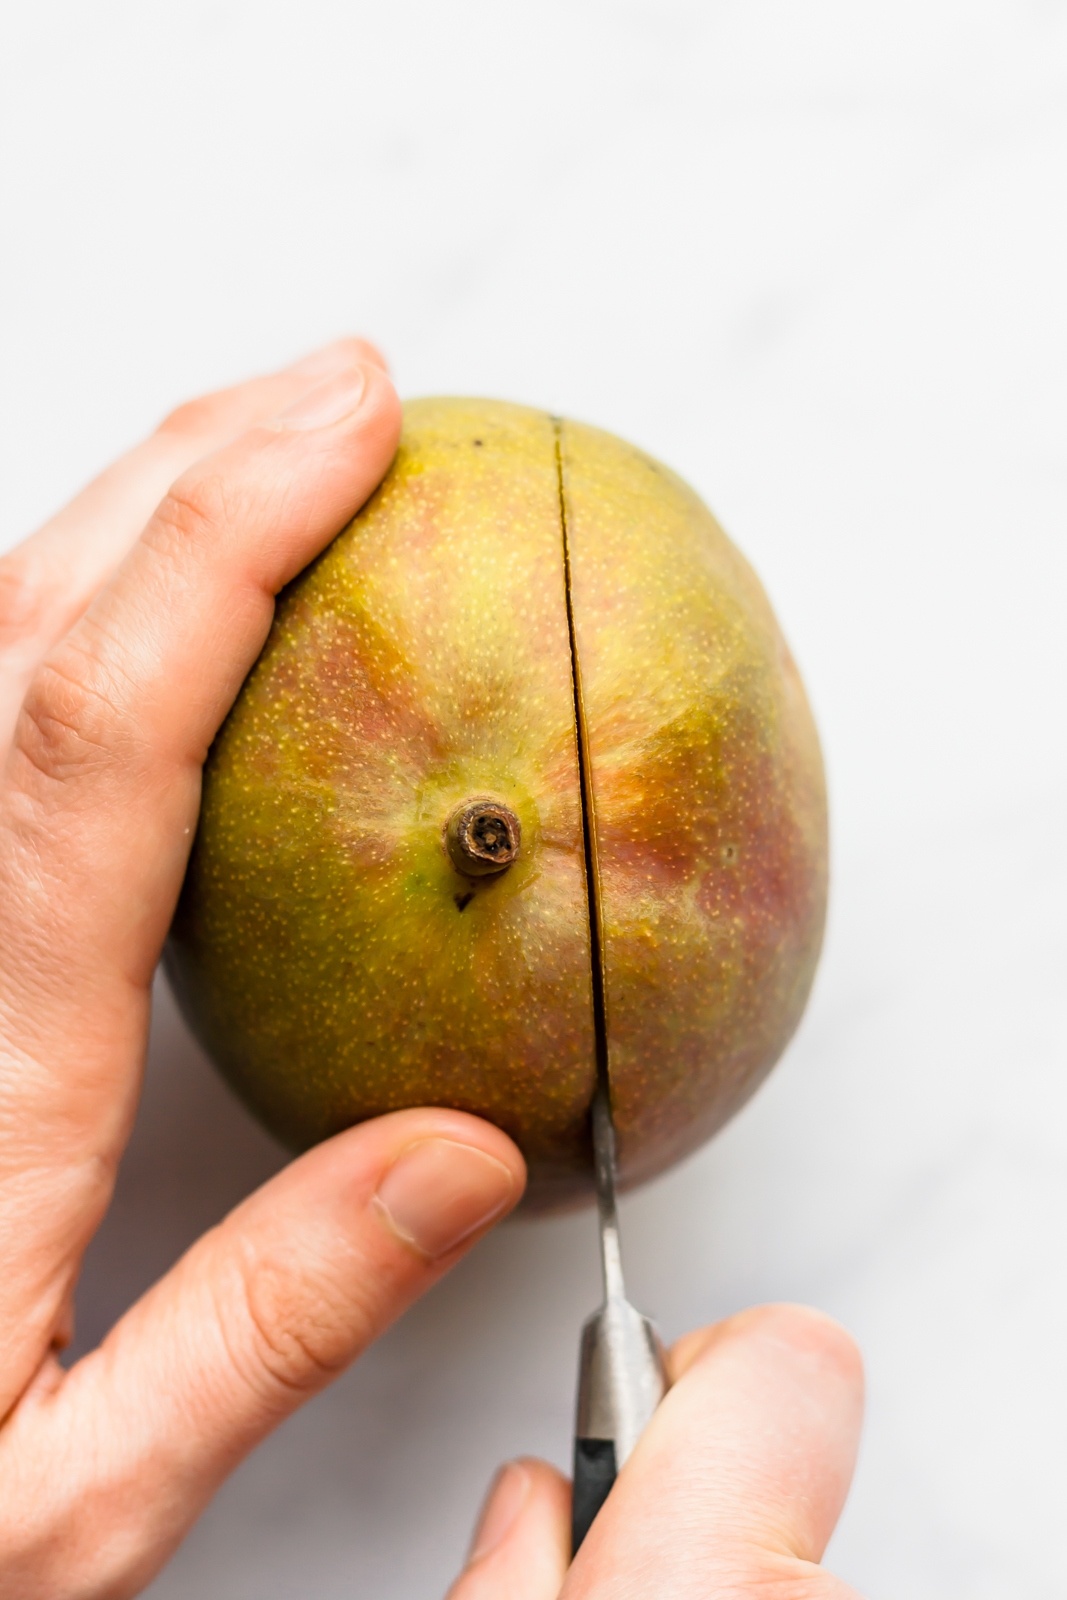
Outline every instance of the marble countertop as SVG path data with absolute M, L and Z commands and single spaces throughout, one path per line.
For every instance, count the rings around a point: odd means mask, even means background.
M 864 1347 L 870 1378 L 869 1425 L 855 1488 L 828 1562 L 872 1600 L 987 1600 L 1061 1595 L 1067 1401 L 1067 1009 L 1065 1005 L 1067 558 L 1067 7 L 1062 0 L 907 0 L 859 7 L 844 0 L 548 0 L 537 7 L 204 0 L 145 7 L 59 0 L 9 18 L 0 76 L 5 248 L 0 257 L 1 538 L 10 543 L 176 401 L 351 329 L 369 332 L 391 353 L 402 393 L 479 392 L 542 404 L 618 431 L 670 462 L 699 488 L 765 580 L 806 676 L 825 741 L 834 807 L 834 889 L 826 955 L 805 1024 L 771 1081 L 712 1147 L 623 1205 L 632 1294 L 671 1334 L 764 1298 L 809 1300 L 843 1319 Z M 150 1593 L 154 1600 L 438 1597 L 448 1584 L 495 1463 L 516 1451 L 567 1460 L 578 1327 L 597 1296 L 592 1222 L 574 1217 L 501 1230 L 350 1373 L 241 1467 Z M 78 1307 L 83 1347 L 193 1238 L 281 1161 L 199 1056 L 161 995 L 142 1111 L 112 1210 L 89 1256 Z

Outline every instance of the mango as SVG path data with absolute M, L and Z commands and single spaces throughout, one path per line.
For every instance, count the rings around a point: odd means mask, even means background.
M 508 403 L 431 398 L 407 404 L 400 448 L 386 480 L 356 518 L 280 596 L 270 637 L 207 758 L 200 822 L 165 957 L 171 982 L 193 1030 L 238 1093 L 280 1140 L 299 1150 L 357 1121 L 409 1105 L 442 1104 L 488 1117 L 515 1138 L 530 1165 L 529 1205 L 548 1209 L 590 1196 L 589 1111 L 599 1068 L 609 1074 L 623 1184 L 649 1179 L 706 1141 L 754 1091 L 791 1037 L 810 989 L 821 942 L 827 887 L 826 796 L 817 736 L 799 677 L 757 578 L 692 490 L 666 467 L 608 433 Z

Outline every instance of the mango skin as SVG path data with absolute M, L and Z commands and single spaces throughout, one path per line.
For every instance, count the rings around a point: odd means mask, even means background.
M 746 1100 L 777 1059 L 804 1009 L 820 948 L 826 901 L 826 799 L 817 737 L 799 678 L 758 581 L 698 498 L 676 475 L 610 434 L 500 402 L 439 399 L 408 403 L 399 455 L 377 494 L 323 555 L 281 595 L 269 639 L 206 762 L 201 819 L 165 958 L 172 984 L 193 1030 L 241 1096 L 274 1133 L 297 1150 L 367 1117 L 415 1104 L 445 1104 L 490 1118 L 517 1140 L 531 1168 L 527 1205 L 553 1208 L 591 1194 L 587 1113 L 596 1081 L 590 936 L 564 550 L 586 735 L 601 914 L 609 1066 L 623 1183 L 647 1180 L 701 1144 Z M 494 795 L 521 819 L 521 857 L 501 876 L 476 881 L 459 876 L 444 850 L 443 828 L 452 809 L 474 795 Z

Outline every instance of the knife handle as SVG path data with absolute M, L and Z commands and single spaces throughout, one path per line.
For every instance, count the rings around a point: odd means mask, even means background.
M 615 1481 L 617 1474 L 614 1442 L 610 1440 L 576 1437 L 574 1449 L 572 1515 L 572 1555 L 576 1554 Z

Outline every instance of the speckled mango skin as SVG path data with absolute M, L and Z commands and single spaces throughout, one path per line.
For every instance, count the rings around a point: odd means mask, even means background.
M 200 824 L 165 959 L 176 994 L 195 1032 L 241 1096 L 283 1142 L 300 1149 L 354 1122 L 401 1107 L 441 1103 L 489 1117 L 517 1140 L 531 1168 L 527 1205 L 545 1209 L 590 1195 L 588 1112 L 596 1077 L 590 930 L 567 593 L 569 580 L 597 865 L 609 1064 L 623 1183 L 648 1179 L 705 1141 L 762 1081 L 798 1023 L 819 954 L 826 899 L 826 799 L 817 737 L 798 676 L 758 581 L 691 489 L 648 456 L 600 431 L 499 402 L 440 399 L 409 403 L 398 457 L 377 494 L 320 558 L 281 595 L 269 640 L 208 757 Z M 470 881 L 455 872 L 442 844 L 452 808 L 481 794 L 510 805 L 523 826 L 520 859 L 499 877 Z

